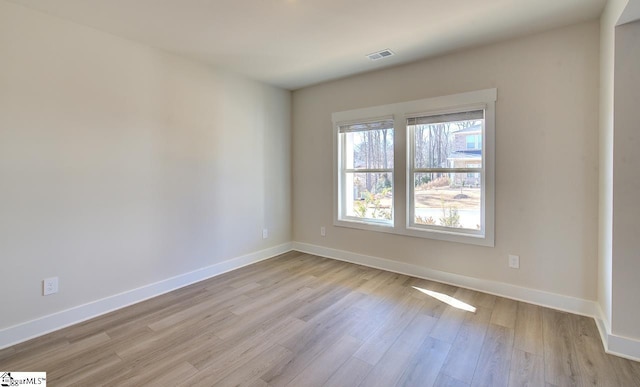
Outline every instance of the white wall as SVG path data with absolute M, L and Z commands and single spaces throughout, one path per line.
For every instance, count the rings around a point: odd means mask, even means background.
M 476 278 L 508 283 L 593 301 L 597 298 L 598 143 L 599 23 L 595 21 L 389 69 L 352 77 L 295 91 L 293 95 L 293 237 L 295 241 L 368 255 Z M 332 112 L 450 94 L 494 87 L 498 89 L 496 132 L 496 228 L 495 249 L 364 231 L 332 226 Z M 521 256 L 521 270 L 507 268 L 507 256 L 510 252 Z M 319 231 L 321 225 L 327 226 L 327 237 L 321 237 Z
M 598 301 L 604 314 L 607 326 L 611 320 L 612 258 L 613 206 L 613 162 L 614 84 L 615 42 L 615 26 L 629 0 L 609 0 L 600 18 L 600 101 L 599 134 L 599 218 L 598 241 Z
M 0 297 L 3 310 L 0 329 L 96 300 L 291 240 L 290 92 L 261 84 L 88 28 L 0 1 L 0 262 L 1 266 Z M 60 293 L 46 297 L 41 296 L 41 279 L 51 276 L 60 277 Z M 269 239 L 262 240 L 262 225 L 270 229 Z
M 613 333 L 617 335 L 640 340 L 640 283 L 638 279 L 640 272 L 640 241 L 638 237 L 640 228 L 640 206 L 637 202 L 640 198 L 640 110 L 640 72 L 640 20 L 616 27 L 615 58 L 614 124 L 613 189 L 613 247 L 612 296 L 613 300 L 611 324 Z
M 600 88 L 599 185 L 599 217 L 598 302 L 603 312 L 598 320 L 606 349 L 611 352 L 635 359 L 640 359 L 640 315 L 637 299 L 640 289 L 636 276 L 640 269 L 639 247 L 637 240 L 638 218 L 640 214 L 635 201 L 640 194 L 640 185 L 637 172 L 640 165 L 640 159 L 636 157 L 638 140 L 637 133 L 638 112 L 640 79 L 636 71 L 640 67 L 639 34 L 639 23 L 619 25 L 640 18 L 640 0 L 609 0 L 600 20 L 601 51 L 600 56 Z

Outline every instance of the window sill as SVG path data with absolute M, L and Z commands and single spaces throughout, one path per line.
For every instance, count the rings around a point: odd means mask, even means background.
M 334 220 L 334 226 L 361 230 L 379 232 L 390 234 L 443 241 L 488 247 L 494 247 L 494 239 L 492 235 L 472 234 L 463 232 L 459 232 L 444 230 L 430 230 L 418 228 L 405 227 L 401 228 L 394 227 L 392 223 L 357 221 L 359 220 Z

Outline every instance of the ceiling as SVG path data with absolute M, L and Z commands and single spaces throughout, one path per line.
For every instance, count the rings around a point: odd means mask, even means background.
M 593 19 L 600 15 L 607 0 L 85 0 L 9 0 L 56 16 L 245 75 L 251 78 L 291 90 L 350 75 L 430 57 L 457 50 Z M 384 49 L 391 49 L 397 55 L 373 62 L 364 55 Z

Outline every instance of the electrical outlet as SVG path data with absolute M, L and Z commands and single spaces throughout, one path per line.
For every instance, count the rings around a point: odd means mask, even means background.
M 266 228 L 264 228 L 262 232 L 262 235 L 263 239 L 267 239 L 268 237 L 268 229 Z
M 515 255 L 509 255 L 509 263 L 508 263 L 510 268 L 519 269 L 520 265 L 520 260 L 519 256 Z
M 325 226 L 321 226 L 320 229 L 320 235 L 323 237 L 327 236 L 326 235 L 326 230 Z
M 50 277 L 52 278 L 47 278 L 43 280 L 43 294 L 44 296 L 56 293 L 58 292 L 58 277 Z

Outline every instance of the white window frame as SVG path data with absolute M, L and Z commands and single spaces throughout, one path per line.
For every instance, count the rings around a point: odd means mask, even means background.
M 343 121 L 336 123 L 338 147 L 338 194 L 340 197 L 338 201 L 338 219 L 343 222 L 349 222 L 371 226 L 375 228 L 382 227 L 393 227 L 393 217 L 394 211 L 392 199 L 391 206 L 391 220 L 381 219 L 361 218 L 354 216 L 347 215 L 344 204 L 347 200 L 346 177 L 348 173 L 390 173 L 394 177 L 395 171 L 393 167 L 389 168 L 357 168 L 355 169 L 347 168 L 344 164 L 347 158 L 347 145 L 343 138 L 342 134 L 339 127 L 356 124 L 365 124 L 382 121 L 393 121 L 393 116 L 372 118 L 365 120 L 347 121 Z M 395 141 L 395 127 L 393 131 Z
M 497 99 L 497 89 L 481 90 L 445 96 L 332 113 L 334 146 L 334 225 L 338 226 L 454 242 L 494 247 L 495 192 L 495 103 Z M 480 231 L 440 227 L 426 227 L 413 225 L 413 209 L 411 204 L 413 200 L 412 139 L 407 129 L 407 118 L 440 113 L 459 112 L 482 106 L 485 112 L 484 132 L 482 138 L 482 160 L 483 166 L 481 211 L 482 223 Z M 394 119 L 393 215 L 391 222 L 382 222 L 367 220 L 346 218 L 342 216 L 344 198 L 342 190 L 345 184 L 341 179 L 341 154 L 338 127 L 346 123 L 369 122 L 390 116 Z
M 388 172 L 395 178 L 395 168 L 372 169 L 368 168 L 350 169 L 346 168 L 346 144 L 340 131 L 341 126 L 356 124 L 362 124 L 381 121 L 386 121 L 394 119 L 393 115 L 383 115 L 385 116 L 370 117 L 363 119 L 354 119 L 350 116 L 345 119 L 335 122 L 334 127 L 334 158 L 337 162 L 334 167 L 334 176 L 336 187 L 336 194 L 339 196 L 334 201 L 335 205 L 334 212 L 334 223 L 340 225 L 376 231 L 387 231 L 386 229 L 394 227 L 394 200 L 392 199 L 391 213 L 392 217 L 391 220 L 379 219 L 361 218 L 347 215 L 345 205 L 347 195 L 346 188 L 346 174 L 358 172 L 365 173 Z M 395 124 L 394 126 L 394 145 L 395 143 Z

